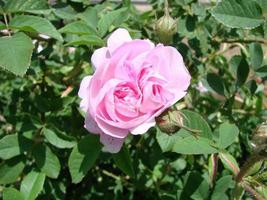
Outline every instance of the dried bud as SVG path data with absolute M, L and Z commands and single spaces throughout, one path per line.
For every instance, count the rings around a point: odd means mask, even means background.
M 177 21 L 178 20 L 174 20 L 169 14 L 169 10 L 167 0 L 165 2 L 165 11 L 164 16 L 161 17 L 156 23 L 155 29 L 161 43 L 162 42 L 163 44 L 167 44 L 171 42 L 172 40 L 173 35 L 176 33 Z
M 267 122 L 264 123 L 258 126 L 252 138 L 252 143 L 251 143 L 253 147 L 256 152 L 265 151 L 266 154 L 267 148 Z

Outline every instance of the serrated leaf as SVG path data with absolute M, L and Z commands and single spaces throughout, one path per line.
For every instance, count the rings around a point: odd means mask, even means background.
M 102 46 L 104 45 L 104 41 L 100 38 L 94 35 L 84 35 L 82 36 L 81 36 L 67 43 L 66 46 L 75 45 L 79 45 L 77 46 L 84 45 L 89 45 L 98 46 Z
M 70 23 L 63 27 L 64 28 L 59 29 L 59 32 L 64 33 L 74 34 L 81 35 L 97 35 L 97 33 L 94 29 L 94 28 L 91 27 L 85 23 L 81 21 L 77 21 Z
M 172 152 L 174 152 L 182 154 L 191 154 L 189 155 L 195 154 L 193 155 L 202 154 L 210 154 L 218 152 L 214 145 L 214 142 L 206 138 L 198 137 L 198 138 L 193 136 L 189 136 L 184 138 L 176 140 L 175 142 L 172 149 Z
M 183 110 L 182 112 L 184 115 L 184 124 L 185 126 L 199 131 L 199 135 L 202 137 L 211 139 L 212 137 L 212 133 L 211 129 L 209 125 L 203 117 L 199 114 L 195 112 L 188 110 Z M 192 134 L 187 131 L 183 129 L 182 130 L 178 132 L 188 132 L 188 134 Z
M 249 45 L 249 50 L 251 59 L 251 63 L 254 70 L 256 70 L 260 68 L 262 64 L 263 60 L 263 51 L 261 45 L 258 43 L 253 43 Z
M 98 17 L 97 10 L 95 8 L 89 7 L 83 12 L 78 14 L 77 13 L 77 17 L 81 19 L 90 26 L 94 28 L 95 30 L 96 28 L 99 20 Z
M 45 137 L 48 141 L 48 142 L 56 147 L 61 148 L 73 148 L 71 147 L 75 146 L 76 142 L 74 139 L 58 131 L 56 131 L 46 128 L 44 128 L 43 132 Z
M 109 12 L 106 14 L 99 20 L 98 25 L 98 29 L 101 36 L 104 36 L 108 31 L 111 25 L 117 26 L 121 24 L 123 21 L 127 20 L 128 13 L 128 9 L 126 8 L 122 8 L 114 11 Z
M 135 174 L 132 161 L 130 155 L 129 151 L 128 150 L 124 145 L 123 148 L 117 153 L 112 155 L 112 156 L 117 167 L 121 169 L 124 173 L 132 177 L 136 176 L 135 175 Z
M 6 160 L 21 154 L 22 153 L 30 148 L 31 148 L 32 142 L 32 141 L 28 139 L 21 135 L 13 134 L 3 137 L 0 141 L 0 158 Z
M 217 181 L 213 192 L 211 198 L 213 200 L 219 200 L 223 199 L 228 200 L 228 198 L 225 194 L 227 190 L 230 186 L 234 184 L 234 181 L 232 180 L 232 176 L 228 175 L 226 176 L 224 176 Z
M 254 1 L 250 0 L 224 0 L 220 2 L 219 2 L 215 8 L 211 11 L 211 13 L 215 18 L 217 20 L 227 26 L 233 28 L 238 28 L 251 29 L 256 27 L 260 25 L 264 22 L 261 9 L 259 5 Z
M 45 175 L 44 173 L 34 172 L 36 171 L 31 171 L 23 180 L 21 184 L 20 189 L 21 193 L 24 195 L 25 199 L 26 200 L 35 200 L 39 193 L 42 191 L 45 179 Z
M 37 165 L 39 169 L 49 177 L 52 178 L 57 178 L 59 174 L 61 166 L 60 167 L 60 163 L 57 157 L 51 150 L 47 145 L 40 144 L 36 146 L 35 147 L 32 152 L 35 159 Z
M 160 147 L 163 152 L 166 152 L 171 151 L 172 148 L 176 140 L 181 139 L 181 137 L 177 134 L 169 135 L 160 131 L 161 130 L 157 129 L 157 133 L 156 138 Z
M 14 188 L 4 188 L 3 193 L 3 200 L 25 200 L 23 194 L 21 192 Z
M 221 124 L 219 128 L 219 135 L 218 146 L 223 149 L 227 147 L 233 143 L 237 137 L 239 132 L 239 130 L 237 126 L 233 124 L 231 124 L 227 122 L 226 122 L 222 124 Z
M 4 137 L 0 140 L 0 158 L 5 160 L 11 158 L 20 154 L 20 149 L 18 140 L 18 136 L 15 134 L 11 134 L 13 135 L 8 135 Z
M 26 12 L 40 14 L 47 14 L 50 12 L 48 8 L 48 2 L 45 0 L 37 0 L 39 1 L 33 0 L 8 0 L 4 8 L 5 12 L 9 13 L 22 12 Z
M 36 16 L 28 15 L 18 15 L 20 16 L 15 16 L 10 22 L 10 27 L 13 28 L 25 31 L 38 33 L 46 35 L 56 39 L 60 41 L 64 41 L 62 37 L 56 29 L 51 22 L 44 18 Z
M 19 75 L 21 76 L 25 74 L 30 64 L 32 53 L 34 47 L 31 40 L 28 36 L 23 33 L 17 33 L 10 37 L 4 37 L 0 38 L 0 67 L 1 67 L 15 74 L 15 75 Z
M 53 10 L 53 13 L 58 17 L 62 19 L 66 19 L 70 20 L 75 19 L 77 13 L 76 12 L 71 6 L 65 6 L 67 7 L 58 8 Z
M 68 161 L 68 164 L 73 184 L 74 183 L 79 183 L 83 178 L 86 174 L 90 168 L 92 168 L 95 162 L 99 155 L 101 149 L 101 145 L 97 136 L 89 135 L 85 137 L 73 148 Z
M 23 156 L 19 156 L 11 159 L 7 160 L 0 165 L 0 184 L 7 184 L 15 182 L 19 176 L 22 172 L 25 166 L 25 159 Z

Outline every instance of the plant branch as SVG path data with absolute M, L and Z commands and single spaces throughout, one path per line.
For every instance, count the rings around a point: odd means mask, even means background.
M 251 43 L 256 42 L 264 44 L 267 44 L 267 40 L 263 39 L 222 39 L 214 38 L 213 41 L 221 43 Z
M 265 157 L 257 154 L 255 154 L 251 156 L 245 163 L 241 168 L 239 172 L 236 177 L 236 182 L 239 183 L 240 183 L 247 173 L 252 166 L 258 161 L 265 159 Z
M 241 182 L 241 186 L 245 189 L 245 191 L 252 195 L 252 197 L 256 200 L 264 200 L 266 199 L 262 197 L 259 193 L 254 190 L 251 186 L 244 182 Z

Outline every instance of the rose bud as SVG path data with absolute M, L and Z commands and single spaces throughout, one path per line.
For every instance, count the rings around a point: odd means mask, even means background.
M 175 122 L 170 115 L 170 112 L 174 112 L 176 111 L 165 110 L 160 116 L 156 118 L 156 122 L 160 130 L 165 133 L 170 134 L 177 132 L 180 128 L 181 126 L 178 125 L 178 122 Z M 183 119 L 181 115 L 180 115 L 175 118 L 179 119 L 179 123 L 183 123 Z
M 252 143 L 251 143 L 253 147 L 256 152 L 266 151 L 267 147 L 267 122 L 266 122 L 262 124 L 257 127 L 255 132 L 252 138 Z
M 169 11 L 167 0 L 165 2 L 165 9 L 164 16 L 163 16 L 156 22 L 155 29 L 159 39 L 159 41 L 163 43 L 164 44 L 169 44 L 172 40 L 173 35 L 176 33 L 177 29 L 176 30 L 177 24 L 177 20 L 175 20 L 170 16 Z

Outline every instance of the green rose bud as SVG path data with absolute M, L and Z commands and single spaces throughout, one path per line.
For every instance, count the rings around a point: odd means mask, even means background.
M 161 17 L 156 23 L 155 29 L 159 39 L 159 41 L 163 43 L 164 44 L 169 44 L 172 40 L 174 34 L 176 33 L 177 29 L 176 30 L 177 24 L 177 20 L 173 19 L 169 14 L 169 11 L 168 4 L 167 0 L 165 0 L 165 11 L 164 16 Z
M 164 112 L 158 117 L 156 119 L 157 124 L 159 128 L 162 132 L 164 132 L 168 134 L 172 134 L 178 131 L 183 125 L 183 117 L 180 113 L 179 111 L 173 110 L 167 110 Z
M 253 147 L 256 152 L 261 152 L 265 154 L 267 153 L 267 122 L 264 123 L 258 126 L 252 138 L 252 143 L 251 143 Z

